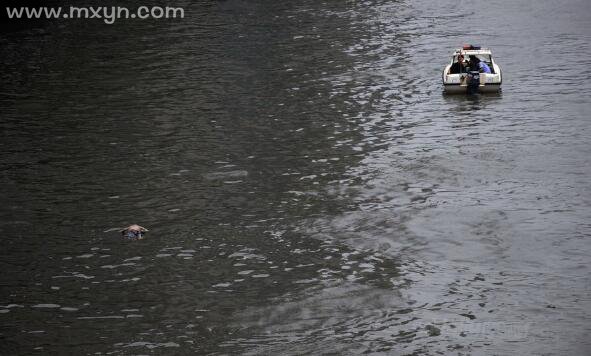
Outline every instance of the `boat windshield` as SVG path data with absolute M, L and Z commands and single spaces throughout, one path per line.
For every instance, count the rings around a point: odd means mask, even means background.
M 481 60 L 479 61 L 484 61 L 490 64 L 492 62 L 491 59 L 491 55 L 485 54 L 479 54 L 474 56 Z M 458 61 L 458 56 L 456 55 L 452 57 L 452 62 L 455 63 Z M 469 55 L 464 54 L 464 60 L 467 60 L 469 57 Z
M 474 55 L 481 61 L 483 61 L 490 64 L 491 62 L 491 56 L 489 55 L 485 55 L 479 54 L 481 55 Z

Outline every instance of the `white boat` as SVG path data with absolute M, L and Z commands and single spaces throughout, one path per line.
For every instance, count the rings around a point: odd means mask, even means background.
M 501 68 L 495 63 L 490 49 L 470 45 L 466 45 L 461 48 L 454 51 L 451 61 L 444 69 L 442 76 L 445 93 L 454 94 L 497 92 L 500 91 L 502 80 Z M 490 69 L 490 73 L 484 72 L 479 66 Z M 484 62 L 486 66 L 479 64 L 479 62 Z M 463 59 L 462 63 L 458 61 Z

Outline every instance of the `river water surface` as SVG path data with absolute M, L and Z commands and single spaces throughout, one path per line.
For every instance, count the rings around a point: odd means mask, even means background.
M 98 21 L 45 21 L 1 35 L 0 148 L 1 188 L 0 263 L 0 354 L 123 355 L 145 354 L 344 355 L 585 355 L 591 353 L 591 184 L 591 105 L 591 8 L 585 0 L 549 1 L 310 1 L 187 1 L 184 20 L 119 21 L 110 26 Z M 440 75 L 453 49 L 467 42 L 490 47 L 505 76 L 501 95 L 443 96 Z M 150 229 L 146 240 L 124 241 L 115 229 L 135 222 Z

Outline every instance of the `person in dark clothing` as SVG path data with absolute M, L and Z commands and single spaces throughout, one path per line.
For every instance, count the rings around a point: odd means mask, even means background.
M 485 62 L 481 60 L 477 57 L 473 55 L 469 55 L 470 69 L 472 71 L 478 71 L 482 73 L 492 73 L 490 68 Z
M 456 74 L 460 73 L 465 72 L 464 56 L 461 54 L 459 56 L 458 54 L 457 62 L 453 63 L 451 67 L 450 68 L 450 74 Z
M 472 71 L 478 71 L 479 69 L 479 64 L 480 60 L 475 56 L 474 55 L 470 55 L 469 58 L 469 70 Z

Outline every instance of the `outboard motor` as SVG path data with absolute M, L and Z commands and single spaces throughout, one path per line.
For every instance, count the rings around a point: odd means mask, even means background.
M 478 88 L 480 84 L 480 73 L 477 71 L 470 71 L 467 76 L 467 93 L 471 95 L 476 93 L 478 92 Z

